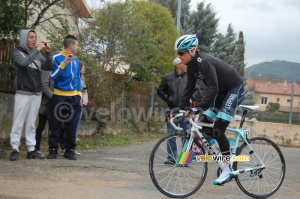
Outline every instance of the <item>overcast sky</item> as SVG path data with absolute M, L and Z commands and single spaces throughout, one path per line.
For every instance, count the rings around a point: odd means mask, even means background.
M 206 0 L 205 3 L 212 3 L 216 11 L 218 12 L 217 17 L 220 18 L 219 23 L 219 28 L 220 32 L 225 33 L 229 23 L 231 23 L 236 32 L 243 31 L 246 43 L 245 54 L 245 58 L 248 66 L 267 60 L 285 60 L 300 63 L 300 0 L 218 0 Z M 192 9 L 195 9 L 197 3 L 202 2 L 201 0 L 191 0 L 192 4 Z
M 219 23 L 219 30 L 221 33 L 225 33 L 229 23 L 231 23 L 236 33 L 243 31 L 246 44 L 245 51 L 245 56 L 247 67 L 257 63 L 263 62 L 267 60 L 285 60 L 300 63 L 300 0 L 221 0 L 206 0 L 205 3 L 212 3 L 217 14 L 217 17 L 220 18 Z M 197 3 L 202 2 L 202 0 L 191 0 L 191 9 L 195 11 Z M 92 2 L 96 0 L 86 0 Z

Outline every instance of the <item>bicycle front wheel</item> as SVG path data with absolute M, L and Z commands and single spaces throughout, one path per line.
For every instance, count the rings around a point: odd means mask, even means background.
M 253 149 L 253 154 L 246 143 L 243 143 L 239 148 L 236 155 L 242 155 L 249 156 L 249 162 L 234 162 L 233 169 L 237 170 L 254 167 L 263 165 L 261 164 L 261 160 L 265 166 L 263 169 L 259 169 L 248 172 L 241 173 L 236 176 L 236 181 L 241 190 L 248 195 L 255 198 L 265 198 L 270 196 L 274 194 L 280 187 L 284 179 L 285 173 L 285 161 L 283 156 L 278 146 L 272 141 L 266 138 L 262 137 L 256 137 L 249 140 L 250 144 Z
M 187 197 L 195 193 L 202 185 L 206 177 L 207 173 L 207 162 L 199 162 L 192 156 L 200 155 L 205 153 L 203 146 L 195 139 L 193 141 L 194 146 L 190 148 L 187 152 L 183 153 L 182 150 L 185 144 L 189 139 L 186 134 L 175 133 L 166 136 L 159 141 L 154 147 L 150 157 L 149 164 L 149 170 L 151 178 L 154 184 L 160 192 L 170 197 L 181 198 Z

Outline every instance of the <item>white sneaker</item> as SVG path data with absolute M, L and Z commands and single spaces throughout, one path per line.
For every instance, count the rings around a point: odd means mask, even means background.
M 232 172 L 233 170 L 231 166 L 231 163 L 224 163 L 224 169 L 220 175 L 219 178 L 214 181 L 213 182 L 214 185 L 220 185 L 224 184 L 229 181 L 230 181 L 230 179 L 235 175 Z

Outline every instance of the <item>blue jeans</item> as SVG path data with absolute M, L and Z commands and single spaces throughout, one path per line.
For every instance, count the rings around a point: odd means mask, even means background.
M 177 149 L 176 138 L 170 138 L 168 141 L 167 149 L 168 155 L 168 161 L 175 162 L 176 160 L 177 153 Z M 177 127 L 180 123 L 180 127 L 183 128 L 182 133 L 186 132 L 187 126 L 187 120 L 186 122 L 185 117 L 180 117 L 175 119 L 174 118 L 174 123 Z M 168 134 L 176 133 L 178 131 L 171 125 L 172 124 L 167 122 L 167 126 Z M 181 141 L 184 142 L 184 140 Z

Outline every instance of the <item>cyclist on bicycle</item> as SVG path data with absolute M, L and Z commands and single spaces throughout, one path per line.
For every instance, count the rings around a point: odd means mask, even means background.
M 214 126 L 210 132 L 210 136 L 216 139 L 220 147 L 222 155 L 230 155 L 230 148 L 228 140 L 225 135 L 225 131 L 234 116 L 237 106 L 243 101 L 245 93 L 244 91 L 242 78 L 236 70 L 220 59 L 212 56 L 199 50 L 197 50 L 198 42 L 196 35 L 183 35 L 176 40 L 175 45 L 175 50 L 182 62 L 182 63 L 187 64 L 187 73 L 188 81 L 182 97 L 178 106 L 173 112 L 177 112 L 179 110 L 189 106 L 189 100 L 193 93 L 197 80 L 202 80 L 205 85 L 206 85 L 207 89 L 199 104 L 196 104 L 197 110 L 203 114 L 200 119 L 201 122 L 211 123 L 214 122 Z M 232 167 L 231 169 L 232 162 L 224 162 L 224 169 L 219 178 L 212 183 L 216 185 L 221 185 L 227 182 L 230 178 L 232 174 Z

